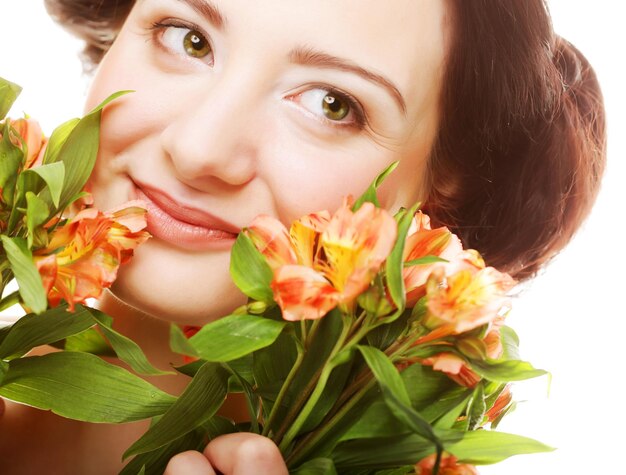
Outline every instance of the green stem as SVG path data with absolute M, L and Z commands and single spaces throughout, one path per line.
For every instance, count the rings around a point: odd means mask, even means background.
M 287 465 L 294 467 L 301 463 L 304 456 L 323 439 L 326 434 L 350 411 L 355 407 L 367 393 L 377 382 L 375 379 L 371 379 L 366 385 L 362 386 L 356 394 L 344 404 L 340 408 L 328 421 L 320 424 L 320 428 L 304 437 L 294 450 L 286 459 Z
M 18 303 L 20 299 L 19 295 L 19 291 L 16 291 L 5 297 L 0 300 L 0 311 L 2 311 Z
M 298 346 L 298 351 L 297 358 L 279 392 L 273 406 L 267 421 L 264 425 L 262 435 L 267 437 L 269 434 L 272 426 L 279 411 L 279 409 L 288 390 L 300 367 L 304 357 L 304 351 Z
M 313 341 L 316 334 L 319 326 L 322 319 L 318 319 L 313 321 L 313 323 L 309 332 L 308 333 L 307 338 L 304 342 L 304 345 L 305 349 L 308 349 Z
M 334 366 L 330 367 L 329 363 L 338 352 L 343 349 L 344 343 L 351 328 L 345 317 L 343 323 L 343 328 L 339 337 L 324 364 L 314 375 L 308 384 L 301 393 L 300 397 L 295 401 L 282 423 L 273 440 L 279 447 L 283 454 L 310 414 L 322 393 L 327 379 Z M 326 379 L 320 385 L 323 376 Z
M 310 433 L 302 439 L 286 460 L 289 466 L 298 466 L 311 449 L 315 447 L 337 423 L 359 403 L 365 395 L 377 382 L 373 377 L 370 370 L 366 368 L 346 389 L 334 405 L 323 422 L 319 424 L 318 429 Z M 410 348 L 414 341 L 413 337 L 391 346 L 386 352 L 392 361 L 396 360 L 406 349 Z
M 307 322 L 305 319 L 301 319 L 303 320 L 300 320 L 300 328 L 301 330 L 300 341 L 305 342 L 306 342 L 307 338 Z

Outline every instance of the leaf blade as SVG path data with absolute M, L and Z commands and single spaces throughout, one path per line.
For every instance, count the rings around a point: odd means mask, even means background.
M 255 316 L 242 314 L 244 315 L 231 315 L 205 325 L 199 332 L 188 340 L 202 359 L 213 362 L 228 362 L 265 347 L 273 343 L 282 331 L 286 323 Z
M 176 399 L 120 367 L 107 363 L 98 357 L 87 353 L 58 352 L 40 356 L 24 357 L 9 362 L 9 369 L 0 388 L 0 395 L 9 399 L 53 412 L 64 417 L 87 422 L 95 422 L 118 423 L 135 421 L 163 414 Z

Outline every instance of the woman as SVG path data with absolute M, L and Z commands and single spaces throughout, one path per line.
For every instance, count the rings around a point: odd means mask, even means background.
M 336 208 L 345 194 L 358 195 L 381 169 L 399 158 L 401 166 L 383 186 L 383 204 L 391 210 L 421 199 L 432 218 L 462 236 L 465 245 L 480 250 L 490 264 L 525 279 L 566 244 L 593 203 L 604 162 L 603 112 L 594 74 L 576 50 L 553 34 L 543 2 L 394 0 L 392 6 L 375 1 L 299 2 L 297 8 L 282 2 L 148 0 L 97 2 L 46 1 L 56 18 L 88 41 L 88 54 L 95 63 L 108 51 L 93 79 L 87 109 L 120 88 L 136 90 L 108 108 L 103 118 L 102 149 L 91 186 L 99 208 L 108 208 L 137 196 L 148 201 L 153 239 L 139 250 L 133 263 L 121 272 L 112 296 L 101 302 L 123 331 L 141 344 L 154 362 L 163 366 L 176 358 L 167 353 L 167 321 L 200 324 L 225 314 L 243 301 L 228 278 L 228 248 L 237 232 L 260 212 L 288 221 L 315 209 Z M 11 435 L 26 420 L 41 421 L 49 453 L 31 462 L 42 467 L 81 467 L 80 473 L 107 473 L 118 467 L 119 455 L 145 428 L 87 426 L 9 405 L 4 421 Z M 210 465 L 225 473 L 262 473 L 262 460 L 268 460 L 267 474 L 285 470 L 274 447 L 258 437 L 241 435 L 214 440 L 204 453 L 186 453 L 172 460 L 170 473 L 192 473 L 184 464 L 196 464 L 210 474 Z M 2 456 L 25 460 L 23 439 L 18 446 L 0 441 Z M 172 392 L 180 390 L 186 381 L 157 379 L 153 382 Z M 265 455 L 246 454 L 250 446 Z

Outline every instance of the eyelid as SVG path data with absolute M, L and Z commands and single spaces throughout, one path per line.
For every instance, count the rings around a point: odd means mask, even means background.
M 353 112 L 355 116 L 354 122 L 347 122 L 335 121 L 306 110 L 319 121 L 323 123 L 339 129 L 346 128 L 355 128 L 360 130 L 364 129 L 368 126 L 369 122 L 367 115 L 364 108 L 356 97 L 349 93 L 330 85 L 322 83 L 311 83 L 303 86 L 300 91 L 286 96 L 291 100 L 302 95 L 306 92 L 316 89 L 321 89 L 331 94 L 336 95 L 346 101 Z

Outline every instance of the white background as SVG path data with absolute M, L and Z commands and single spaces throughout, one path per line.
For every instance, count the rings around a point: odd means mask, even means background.
M 556 30 L 586 54 L 596 69 L 604 91 L 609 123 L 609 163 L 601 194 L 591 217 L 573 242 L 517 301 L 509 323 L 519 332 L 523 357 L 554 374 L 549 395 L 546 377 L 531 383 L 518 384 L 514 389 L 516 399 L 526 399 L 499 429 L 534 437 L 559 449 L 551 454 L 515 457 L 496 466 L 481 468 L 482 475 L 548 474 L 617 473 L 625 467 L 619 462 L 625 448 L 626 411 L 624 407 L 624 355 L 626 347 L 626 310 L 621 297 L 626 296 L 624 222 L 626 167 L 624 163 L 626 148 L 624 112 L 626 108 L 623 17 L 620 13 L 622 2 L 608 0 L 551 0 L 550 4 Z M 76 55 L 81 45 L 50 22 L 40 0 L 12 1 L 2 0 L 0 23 L 0 75 L 24 86 L 24 92 L 11 113 L 14 118 L 25 112 L 39 119 L 47 133 L 64 120 L 81 114 L 83 97 L 89 80 L 81 75 L 81 67 Z

